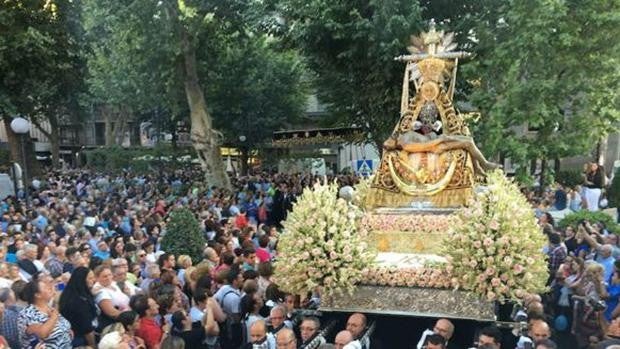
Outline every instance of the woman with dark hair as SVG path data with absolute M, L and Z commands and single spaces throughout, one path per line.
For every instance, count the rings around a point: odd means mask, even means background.
M 140 318 L 137 312 L 131 310 L 122 312 L 118 317 L 117 320 L 123 327 L 125 331 L 125 335 L 132 338 L 129 341 L 130 348 L 135 349 L 146 349 L 144 341 L 139 337 L 135 335 L 135 333 L 139 326 L 140 322 L 139 323 Z
M 42 342 L 47 349 L 63 349 L 71 347 L 71 338 L 70 333 L 71 325 L 55 308 L 48 306 L 54 297 L 55 291 L 52 278 L 44 276 L 40 278 L 35 278 L 27 284 L 23 291 L 23 296 L 29 305 L 20 312 L 18 316 L 18 329 L 20 334 L 21 344 L 21 348 L 30 348 Z
M 93 272 L 85 267 L 77 267 L 73 272 L 59 300 L 59 312 L 71 323 L 71 327 L 74 332 L 73 346 L 76 347 L 87 345 L 93 347 L 95 346 L 95 330 L 93 323 L 97 316 L 97 310 L 91 290 L 95 282 L 95 276 Z
M 262 297 L 259 296 L 257 292 L 247 294 L 242 298 L 240 303 L 242 319 L 246 326 L 245 330 L 246 330 L 247 343 L 251 343 L 251 339 L 249 335 L 252 324 L 258 320 L 266 320 L 259 313 L 264 304 Z

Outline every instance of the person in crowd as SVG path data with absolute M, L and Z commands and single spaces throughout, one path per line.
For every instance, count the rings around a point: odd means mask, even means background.
M 182 287 L 184 286 L 185 282 L 185 276 L 186 270 L 192 266 L 192 260 L 190 256 L 186 255 L 180 255 L 176 264 L 179 268 L 178 273 L 178 278 Z
M 549 278 L 547 284 L 550 285 L 554 278 L 558 270 L 563 263 L 567 255 L 565 247 L 561 243 L 561 238 L 559 234 L 555 233 L 550 233 L 548 236 L 549 247 L 547 255 L 548 257 L 548 262 Z
M 51 277 L 43 275 L 40 278 L 35 274 L 25 287 L 23 291 L 25 298 L 29 305 L 18 314 L 18 326 L 22 348 L 28 348 L 36 346 L 40 343 L 44 344 L 46 349 L 61 349 L 70 348 L 72 340 L 71 335 L 71 325 L 58 311 L 55 307 L 50 306 L 51 301 L 55 298 L 55 291 L 53 281 Z
M 98 349 L 130 349 L 132 348 L 129 343 L 129 338 L 119 331 L 112 331 L 112 332 L 105 334 L 101 339 L 98 345 Z
M 18 264 L 21 278 L 28 283 L 34 277 L 38 275 L 43 269 L 41 264 L 39 267 L 34 263 L 36 259 L 38 251 L 37 245 L 33 244 L 26 244 L 23 249 L 23 258 L 19 259 L 17 263 Z
M 44 265 L 44 269 L 48 271 L 53 278 L 56 278 L 63 274 L 64 270 L 64 266 L 67 261 L 65 254 L 67 248 L 64 246 L 58 246 L 47 260 Z
M 112 260 L 112 267 L 113 279 L 119 289 L 126 295 L 129 297 L 141 292 L 143 291 L 140 289 L 131 282 L 128 281 L 128 275 L 129 265 L 127 259 L 121 257 Z
M 446 341 L 444 337 L 438 334 L 430 334 L 432 335 L 427 336 L 425 340 L 423 348 L 428 349 L 446 349 Z
M 604 269 L 600 264 L 592 262 L 587 265 L 582 279 L 575 292 L 577 296 L 573 296 L 574 301 L 573 324 L 572 331 L 575 335 L 580 348 L 587 347 L 594 339 L 603 337 L 604 332 L 600 320 L 605 307 L 600 301 L 607 297 L 606 289 L 603 275 Z
M 372 349 L 379 348 L 383 347 L 381 343 L 378 338 L 372 338 L 369 336 L 364 336 L 367 329 L 367 319 L 365 315 L 361 313 L 354 313 L 348 318 L 346 326 L 346 330 L 350 332 L 353 336 L 354 340 L 359 341 L 363 347 Z
M 97 310 L 94 298 L 91 291 L 95 282 L 95 276 L 93 272 L 85 267 L 77 267 L 73 272 L 59 299 L 59 311 L 70 323 L 74 334 L 73 347 L 86 346 L 95 347 L 95 329 L 93 325 L 97 317 Z
M 224 333 L 220 338 L 224 348 L 236 348 L 240 346 L 243 338 L 242 334 L 241 311 L 240 305 L 241 297 L 240 289 L 243 283 L 243 279 L 238 266 L 234 266 L 227 270 L 226 275 L 225 284 L 216 292 L 214 296 L 217 301 L 226 315 L 226 325 Z
M 63 266 L 63 272 L 66 272 L 70 273 L 77 268 L 84 266 L 88 266 L 82 254 L 77 247 L 70 247 L 65 250 L 65 255 L 67 262 Z
M 145 271 L 145 277 L 141 284 L 140 285 L 140 289 L 147 293 L 149 292 L 151 283 L 155 281 L 159 281 L 161 275 L 161 271 L 159 265 L 153 263 L 147 265 Z
M 125 336 L 129 338 L 128 343 L 130 348 L 141 349 L 146 349 L 146 346 L 144 342 L 140 337 L 136 336 L 136 331 L 138 328 L 140 323 L 139 321 L 140 319 L 138 313 L 132 310 L 128 310 L 121 313 L 117 318 L 118 322 L 123 326 Z
M 164 335 L 169 335 L 169 325 L 161 326 L 156 320 L 156 318 L 159 314 L 159 305 L 154 299 L 142 294 L 139 294 L 132 297 L 130 301 L 130 308 L 139 315 L 139 325 L 135 332 L 136 336 L 140 337 L 144 342 L 147 348 L 148 349 L 159 349 L 164 338 Z
M 247 293 L 242 300 L 241 305 L 241 314 L 245 327 L 246 333 L 250 334 L 250 329 L 253 323 L 260 320 L 265 320 L 259 313 L 264 304 L 261 296 L 256 292 L 252 293 Z M 249 335 L 247 341 L 250 342 Z
M 2 288 L 0 291 L 0 305 L 4 305 L 4 310 L 0 312 L 0 335 L 2 335 L 6 341 L 9 348 L 19 348 L 20 346 L 18 324 L 18 317 L 20 312 L 23 308 L 17 305 L 17 300 L 14 291 L 10 288 Z
M 592 212 L 599 210 L 599 203 L 602 191 L 605 184 L 605 176 L 604 172 L 603 167 L 594 162 L 590 162 L 592 163 L 587 164 L 585 169 L 584 176 L 584 193 L 587 209 Z
M 354 341 L 353 335 L 349 331 L 345 330 L 344 330 L 337 333 L 334 340 L 334 344 L 336 349 L 341 349 L 343 348 L 350 343 Z
M 129 309 L 129 298 L 118 286 L 113 279 L 111 268 L 105 265 L 99 265 L 94 271 L 97 280 L 93 288 L 93 294 L 95 294 L 95 301 L 101 311 L 98 317 L 98 327 L 100 330 L 113 323 L 121 312 Z
M 557 349 L 557 347 L 556 343 L 549 339 L 544 339 L 546 340 L 542 340 L 535 343 L 534 349 Z
M 280 305 L 278 305 L 271 308 L 269 319 L 270 324 L 268 330 L 271 333 L 275 336 L 283 329 L 290 328 L 285 321 L 286 313 L 286 308 Z
M 434 326 L 432 331 L 430 330 L 425 330 L 422 335 L 419 341 L 418 340 L 417 348 L 420 349 L 423 347 L 427 336 L 429 336 L 433 334 L 437 334 L 443 337 L 446 347 L 451 348 L 448 344 L 453 335 L 454 331 L 454 326 L 452 322 L 447 319 L 443 318 L 438 320 L 437 320 Z
M 502 336 L 501 332 L 497 327 L 493 326 L 488 326 L 481 329 L 478 334 L 478 348 L 480 349 L 484 348 L 485 349 L 501 349 Z
M 311 343 L 317 343 L 319 344 L 326 343 L 326 340 L 321 336 L 320 332 L 320 328 L 321 324 L 319 319 L 315 317 L 305 317 L 302 321 L 299 327 L 300 331 L 301 343 L 300 348 L 309 348 Z
M 206 348 L 203 344 L 206 339 L 206 331 L 204 326 L 193 326 L 191 319 L 182 309 L 174 313 L 171 318 L 172 326 L 171 334 L 182 339 L 185 345 L 189 348 Z M 212 328 L 217 325 L 211 314 L 210 324 Z
M 606 284 L 606 289 L 608 296 L 605 301 L 607 306 L 604 313 L 605 318 L 607 322 L 611 322 L 615 316 L 613 315 L 620 314 L 620 308 L 617 307 L 620 302 L 620 270 L 614 267 L 614 270 L 610 282 Z
M 169 253 L 164 253 L 159 256 L 158 260 L 158 264 L 162 272 L 167 270 L 172 272 L 176 274 L 176 270 L 174 269 L 176 265 L 176 260 L 174 255 Z
M 285 328 L 277 333 L 276 338 L 277 349 L 297 349 L 297 340 L 295 334 L 292 329 Z
M 272 335 L 267 332 L 267 326 L 264 320 L 257 320 L 251 325 L 249 334 L 250 342 L 241 347 L 246 349 L 261 348 L 270 349 L 276 347 L 276 340 Z

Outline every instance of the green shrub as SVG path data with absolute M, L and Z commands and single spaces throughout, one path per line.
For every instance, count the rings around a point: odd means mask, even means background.
M 569 214 L 566 216 L 558 223 L 561 228 L 566 228 L 564 227 L 571 226 L 576 227 L 582 220 L 586 220 L 592 223 L 598 222 L 602 222 L 606 227 L 608 231 L 618 234 L 620 233 L 620 228 L 611 216 L 604 212 L 600 211 L 595 212 L 591 212 L 586 210 L 582 210 L 577 212 Z
M 189 255 L 194 263 L 199 263 L 202 259 L 202 254 L 206 241 L 201 231 L 198 221 L 190 210 L 183 208 L 173 210 L 171 214 L 170 222 L 166 225 L 166 232 L 161 243 L 161 249 L 169 253 L 173 253 L 176 256 L 183 254 Z
M 179 148 L 175 149 L 168 147 L 162 145 L 154 148 L 145 148 L 141 147 L 135 148 L 124 148 L 117 146 L 105 147 L 89 150 L 85 152 L 87 165 L 92 168 L 103 171 L 119 171 L 124 169 L 128 169 L 138 173 L 142 173 L 152 171 L 164 167 L 168 169 L 174 169 L 188 167 L 188 162 L 178 162 L 177 159 L 187 155 L 193 155 L 193 148 Z M 161 160 L 166 159 L 167 161 Z
M 566 170 L 564 171 L 559 171 L 556 176 L 556 181 L 564 186 L 572 188 L 583 183 L 582 172 L 575 170 Z

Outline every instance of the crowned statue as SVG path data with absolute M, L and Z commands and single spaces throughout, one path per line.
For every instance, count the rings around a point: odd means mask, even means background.
M 488 161 L 475 144 L 465 121 L 465 116 L 457 112 L 453 104 L 458 59 L 469 57 L 469 52 L 455 51 L 454 34 L 435 30 L 435 23 L 431 21 L 429 31 L 411 38 L 410 55 L 398 56 L 396 60 L 406 62 L 399 120 L 390 137 L 384 142 L 381 163 L 371 185 L 367 198 L 367 205 L 371 207 L 397 207 L 428 206 L 438 208 L 460 207 L 471 197 L 477 179 L 498 165 Z

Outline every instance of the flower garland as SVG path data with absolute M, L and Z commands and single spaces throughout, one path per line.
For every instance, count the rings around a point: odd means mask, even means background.
M 338 190 L 336 183 L 328 184 L 316 183 L 312 190 L 306 188 L 284 223 L 284 231 L 279 241 L 279 255 L 275 265 L 275 277 L 284 291 L 301 294 L 319 287 L 326 296 L 337 293 L 352 292 L 355 286 L 362 278 L 363 269 L 374 262 L 375 254 L 368 244 L 368 232 L 360 226 L 361 211 L 358 207 L 348 204 L 345 200 L 337 198 Z
M 453 228 L 444 243 L 448 264 L 445 271 L 454 275 L 451 283 L 466 290 L 470 290 L 491 301 L 519 300 L 525 293 L 539 293 L 545 290 L 545 285 L 548 275 L 546 261 L 542 251 L 546 241 L 537 224 L 530 206 L 515 184 L 508 180 L 500 170 L 488 174 L 488 190 L 475 195 L 469 206 L 459 211 L 458 216 L 462 223 L 454 224 Z
M 457 221 L 453 215 L 443 215 L 419 214 L 414 216 L 406 215 L 372 214 L 366 214 L 362 219 L 362 225 L 367 229 L 373 231 L 390 231 L 413 232 L 419 232 L 438 233 L 447 232 Z
M 365 269 L 363 283 L 368 285 L 413 287 L 436 288 L 449 288 L 454 287 L 451 274 L 443 268 L 428 266 L 416 268 L 399 268 L 395 266 L 381 266 L 377 267 Z

